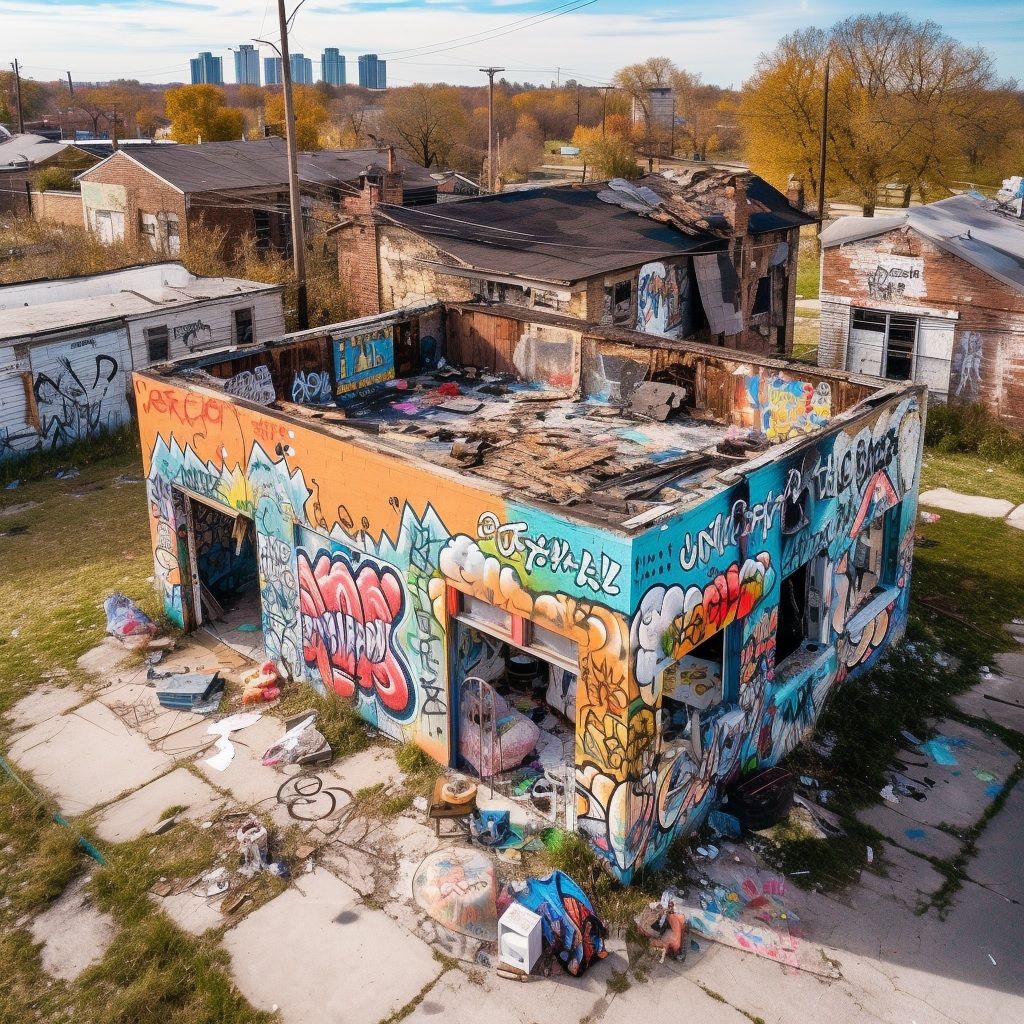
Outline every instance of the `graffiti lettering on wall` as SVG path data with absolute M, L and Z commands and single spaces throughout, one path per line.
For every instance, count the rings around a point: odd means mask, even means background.
M 299 607 L 302 633 L 302 654 L 307 667 L 316 669 L 326 689 L 345 698 L 359 694 L 361 700 L 375 704 L 378 711 L 399 722 L 408 721 L 415 713 L 415 690 L 393 632 L 405 612 L 407 604 L 402 580 L 393 568 L 363 560 L 356 570 L 346 556 L 338 552 L 319 552 L 312 557 L 301 549 L 298 554 Z
M 269 368 L 264 365 L 257 365 L 251 370 L 244 370 L 229 378 L 225 384 L 225 391 L 230 395 L 262 405 L 271 405 L 276 399 L 276 392 Z
M 144 382 L 145 393 L 142 402 L 142 409 L 147 414 L 151 412 L 166 415 L 177 422 L 187 427 L 200 427 L 206 429 L 217 426 L 223 422 L 225 404 L 223 400 L 189 391 L 184 392 L 172 387 L 165 388 L 150 386 L 148 382 Z
M 924 268 L 923 258 L 891 255 L 880 255 L 875 269 L 870 273 L 867 283 L 870 297 L 892 301 L 897 301 L 903 297 L 921 297 L 925 295 Z
M 749 400 L 758 417 L 757 428 L 772 441 L 782 441 L 796 435 L 810 433 L 826 425 L 831 417 L 831 389 L 828 382 L 813 383 L 796 380 L 788 380 L 779 376 L 768 378 L 758 374 L 745 378 Z
M 174 326 L 172 334 L 175 340 L 181 340 L 190 349 L 195 348 L 200 341 L 209 342 L 212 338 L 212 327 L 201 320 L 197 320 L 186 324 Z
M 385 335 L 366 334 L 331 341 L 336 382 L 335 393 L 340 396 L 395 377 L 393 336 L 389 333 Z
M 91 357 L 89 361 L 75 363 L 64 355 L 57 360 L 59 368 L 52 374 L 40 373 L 35 377 L 33 388 L 40 424 L 43 446 L 54 448 L 83 439 L 96 437 L 100 433 L 120 423 L 124 395 L 109 394 L 119 373 L 119 364 L 113 356 L 102 353 Z
M 478 539 L 493 541 L 497 551 L 503 558 L 510 559 L 521 556 L 525 573 L 530 574 L 546 569 L 555 574 L 564 573 L 573 574 L 576 587 L 611 596 L 617 596 L 621 592 L 617 582 L 622 566 L 603 552 L 596 559 L 589 550 L 583 549 L 575 553 L 567 541 L 542 535 L 532 537 L 528 535 L 528 526 L 525 522 L 502 523 L 494 513 L 484 512 L 479 517 L 477 529 Z
M 776 496 L 770 489 L 764 499 L 751 505 L 742 499 L 735 502 L 728 514 L 719 513 L 705 528 L 694 534 L 690 530 L 684 533 L 679 552 L 679 565 L 688 572 L 697 565 L 709 562 L 713 556 L 722 557 L 727 550 L 754 535 L 764 544 L 781 514 L 782 534 L 792 534 L 807 524 L 806 506 L 807 494 L 799 469 L 790 469 L 784 490 Z
M 952 366 L 952 377 L 956 383 L 953 393 L 955 398 L 968 402 L 972 402 L 978 399 L 981 384 L 982 336 L 978 331 L 964 331 L 960 335 Z
M 636 329 L 647 333 L 679 337 L 690 333 L 690 319 L 689 281 L 686 267 L 682 265 L 666 267 L 662 262 L 645 264 L 639 272 Z
M 672 587 L 654 586 L 644 594 L 631 628 L 631 643 L 636 653 L 635 673 L 642 690 L 657 687 L 659 666 L 669 660 L 675 660 L 735 620 L 744 618 L 772 588 L 775 576 L 769 553 L 763 552 L 741 563 L 733 563 L 706 586 Z
M 300 370 L 294 375 L 291 392 L 291 400 L 298 403 L 313 404 L 324 404 L 332 402 L 331 377 L 328 371 Z

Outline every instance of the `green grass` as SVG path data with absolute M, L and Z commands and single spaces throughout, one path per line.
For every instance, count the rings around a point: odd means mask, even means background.
M 347 757 L 369 747 L 378 741 L 365 721 L 358 715 L 353 701 L 333 695 L 322 695 L 303 683 L 289 687 L 275 711 L 283 718 L 291 718 L 309 711 L 316 712 L 316 727 L 328 742 L 336 759 Z
M 153 574 L 146 494 L 143 484 L 115 485 L 115 479 L 123 473 L 141 474 L 137 447 L 80 466 L 82 475 L 72 480 L 55 480 L 52 475 L 30 481 L 13 491 L 0 490 L 0 508 L 35 502 L 36 507 L 0 517 L 0 531 L 25 526 L 26 532 L 0 538 L 0 708 L 0 713 L 54 673 L 67 673 L 71 680 L 80 675 L 75 661 L 100 641 L 106 632 L 102 601 L 115 589 L 128 593 L 150 614 L 158 618 L 161 608 L 148 578 Z
M 813 241 L 809 243 L 803 238 L 798 257 L 797 278 L 797 295 L 804 299 L 815 299 L 819 298 L 820 276 L 820 267 L 818 253 Z

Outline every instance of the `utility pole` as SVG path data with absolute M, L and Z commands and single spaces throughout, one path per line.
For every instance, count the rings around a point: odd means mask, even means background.
M 70 95 L 74 95 L 74 91 L 73 87 L 72 76 L 70 71 L 68 71 L 67 74 L 69 93 Z
M 288 167 L 289 199 L 294 272 L 296 280 L 296 306 L 298 330 L 308 330 L 308 303 L 300 188 L 297 163 L 296 136 L 288 39 L 288 23 L 291 19 L 286 14 L 284 0 L 278 0 L 278 8 L 280 35 L 280 49 L 265 40 L 253 40 L 269 45 L 278 52 L 282 62 L 282 84 L 284 105 Z M 297 6 L 290 17 L 295 16 Z
M 602 117 L 602 138 L 606 137 L 606 127 L 607 107 L 608 91 L 614 86 L 606 85 L 602 86 L 603 94 Z
M 580 124 L 580 86 L 577 82 L 576 91 L 576 127 L 579 128 Z
M 15 80 L 15 92 L 19 133 L 24 135 L 24 120 L 22 106 L 22 101 L 20 83 L 20 69 L 18 60 L 16 58 L 11 65 L 14 72 Z
M 493 159 L 493 146 L 494 142 L 493 117 L 494 75 L 505 70 L 504 68 L 492 67 L 478 69 L 483 73 L 487 74 L 489 82 L 488 89 L 488 192 L 493 194 L 495 178 Z
M 818 193 L 817 215 L 820 223 L 824 218 L 825 206 L 825 187 L 829 102 L 830 60 L 830 55 L 827 54 L 825 64 L 821 131 L 820 135 L 819 158 Z

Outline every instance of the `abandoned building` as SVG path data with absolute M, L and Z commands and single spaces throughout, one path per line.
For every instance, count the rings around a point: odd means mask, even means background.
M 148 241 L 156 251 L 176 256 L 190 229 L 202 226 L 227 229 L 229 241 L 251 237 L 259 248 L 290 252 L 287 155 L 284 140 L 275 136 L 253 141 L 232 141 L 192 145 L 140 146 L 120 150 L 80 175 L 84 224 L 104 241 Z M 359 191 L 366 180 L 379 178 L 387 161 L 397 162 L 398 185 L 391 201 L 409 204 L 435 204 L 437 184 L 426 169 L 375 150 L 326 150 L 299 154 L 298 168 L 302 193 L 303 218 L 308 232 L 321 226 L 313 211 L 319 205 L 336 212 L 343 198 Z
M 905 211 L 898 216 L 842 218 L 822 231 L 820 364 L 902 381 L 910 380 L 927 385 L 936 400 L 980 402 L 1008 425 L 1024 429 L 1024 224 L 1012 192 L 1021 188 L 1019 178 L 1003 198 L 989 199 L 971 192 Z
M 0 460 L 15 458 L 40 449 L 55 448 L 117 428 L 131 417 L 129 371 L 196 352 L 278 336 L 284 329 L 282 287 L 237 279 L 196 277 L 178 263 L 162 263 L 91 275 L 0 286 Z
M 229 643 L 259 644 L 289 677 L 356 703 L 361 716 L 394 739 L 414 742 L 439 761 L 510 786 L 524 760 L 541 763 L 561 823 L 582 830 L 622 880 L 661 858 L 675 835 L 696 828 L 736 776 L 776 762 L 809 732 L 833 688 L 870 666 L 905 628 L 927 389 L 909 382 L 892 383 L 521 308 L 447 302 L 397 310 L 236 350 L 195 356 L 134 373 L 134 385 L 150 508 L 156 584 L 168 616 L 187 630 L 203 624 Z
M 444 210 L 400 208 L 385 195 L 370 194 L 360 208 L 354 199 L 347 207 L 348 221 L 339 230 L 339 271 L 356 310 L 362 316 L 439 298 L 451 301 L 483 300 L 575 316 L 580 319 L 676 338 L 690 338 L 763 354 L 786 355 L 791 344 L 800 228 L 816 221 L 803 212 L 799 189 L 788 198 L 753 173 L 688 168 L 649 176 L 636 185 L 617 179 L 607 183 L 512 191 L 446 204 Z
M 96 162 L 96 158 L 72 145 L 31 133 L 8 134 L 0 127 L 0 215 L 32 216 L 41 220 L 60 220 L 55 214 L 69 203 L 48 192 L 38 192 L 38 176 L 41 171 L 51 168 L 60 168 L 72 173 L 80 172 Z M 81 223 L 80 198 L 75 193 L 72 204 L 78 212 L 76 223 Z M 71 193 L 59 193 L 63 197 Z

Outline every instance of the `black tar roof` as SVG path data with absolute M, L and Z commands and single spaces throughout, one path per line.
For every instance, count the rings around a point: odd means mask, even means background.
M 747 185 L 747 198 L 767 208 L 766 212 L 752 212 L 749 217 L 748 228 L 751 232 L 756 233 L 794 228 L 817 223 L 817 218 L 802 211 L 790 204 L 787 197 L 758 175 L 750 174 Z
M 206 143 L 197 145 L 133 146 L 124 149 L 126 155 L 185 193 L 251 188 L 284 187 L 288 178 L 285 140 L 275 136 L 259 140 Z M 326 185 L 356 182 L 369 166 L 380 170 L 386 163 L 386 155 L 374 149 L 330 150 L 313 153 L 299 153 L 299 177 L 303 182 Z M 407 160 L 399 159 L 407 187 L 437 187 L 427 170 Z
M 597 199 L 597 194 L 604 186 L 592 187 L 548 187 L 525 192 L 501 193 L 444 205 L 430 211 L 382 205 L 376 208 L 380 218 L 415 232 L 464 265 L 502 275 L 567 284 L 667 257 L 724 248 L 724 242 L 707 233 L 689 237 L 667 225 L 658 223 Z

